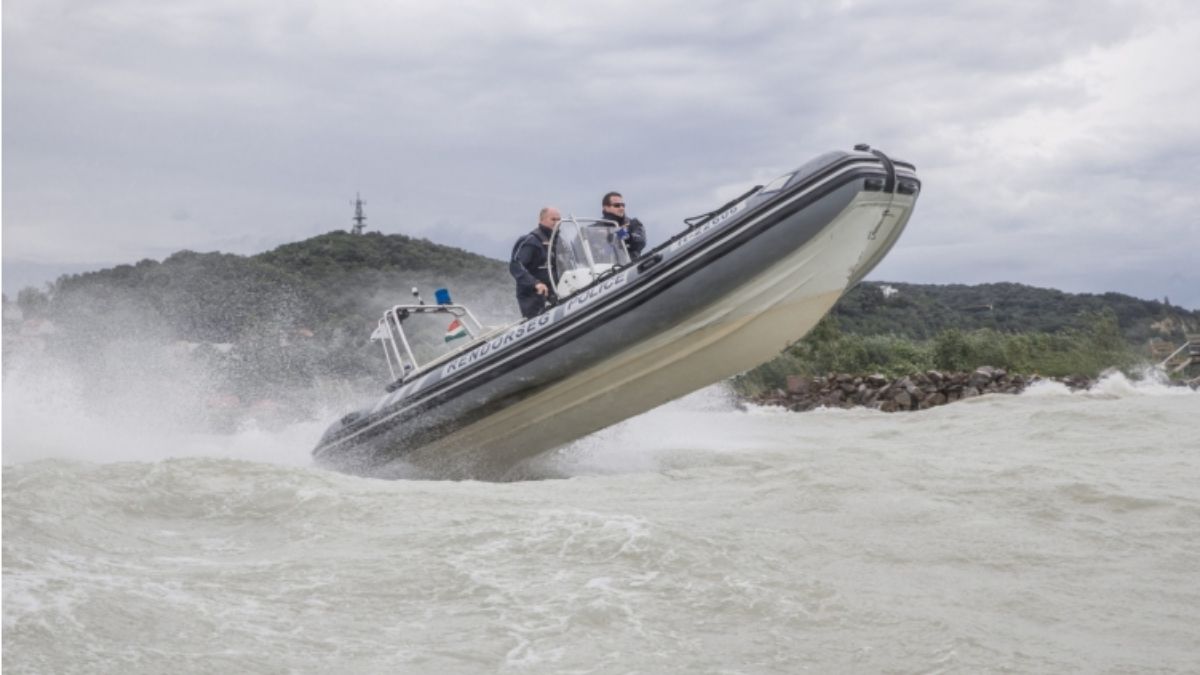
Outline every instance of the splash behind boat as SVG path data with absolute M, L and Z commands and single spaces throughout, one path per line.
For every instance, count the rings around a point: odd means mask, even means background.
M 829 152 L 709 213 L 687 221 L 687 229 L 632 262 L 610 222 L 566 218 L 555 234 L 552 276 L 560 301 L 545 314 L 489 332 L 465 307 L 440 296 L 438 305 L 400 304 L 386 311 L 373 336 L 382 343 L 393 380 L 386 393 L 371 407 L 348 414 L 331 426 L 312 453 L 319 462 L 346 471 L 366 474 L 398 458 L 444 477 L 496 477 L 520 460 L 561 445 L 763 363 L 811 329 L 845 291 L 872 270 L 895 243 L 910 217 L 920 186 L 913 167 L 861 145 L 852 152 Z M 405 330 L 416 317 L 451 319 L 453 330 L 469 333 L 469 343 L 431 359 L 418 359 Z

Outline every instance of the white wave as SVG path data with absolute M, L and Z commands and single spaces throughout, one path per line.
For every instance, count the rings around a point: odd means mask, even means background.
M 1086 393 L 1092 395 L 1113 398 L 1124 398 L 1138 396 L 1184 396 L 1195 395 L 1199 392 L 1188 387 L 1171 383 L 1162 371 L 1155 369 L 1145 369 L 1139 379 L 1130 379 L 1118 370 L 1104 374 Z
M 1035 398 L 1041 397 L 1046 398 L 1050 398 L 1068 396 L 1072 394 L 1071 390 L 1064 384 L 1060 382 L 1049 380 L 1040 380 L 1029 385 L 1020 396 Z
M 1021 395 L 1025 397 L 1042 397 L 1046 398 L 1075 396 L 1080 397 L 1111 399 L 1153 396 L 1195 396 L 1199 392 L 1188 387 L 1170 383 L 1169 379 L 1162 372 L 1155 369 L 1146 369 L 1135 378 L 1131 378 L 1119 371 L 1110 371 L 1105 373 L 1087 389 L 1074 391 L 1060 382 L 1048 380 L 1041 380 L 1030 385 Z

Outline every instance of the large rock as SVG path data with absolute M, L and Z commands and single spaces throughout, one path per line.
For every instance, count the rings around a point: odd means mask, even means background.
M 1044 378 L 1037 375 L 1010 374 L 1004 369 L 984 366 L 970 373 L 945 373 L 933 370 L 890 380 L 881 374 L 855 375 L 844 373 L 829 373 L 824 376 L 808 378 L 793 375 L 787 378 L 786 390 L 765 391 L 751 400 L 763 405 L 781 405 L 797 411 L 805 411 L 821 406 L 846 408 L 861 405 L 887 412 L 903 410 L 922 410 L 955 401 L 993 393 L 1019 393 L 1029 385 Z M 1081 376 L 1047 378 L 1062 383 L 1073 389 L 1088 388 L 1094 384 L 1090 378 Z
M 969 376 L 967 381 L 970 386 L 979 389 L 985 386 L 992 381 L 994 372 L 992 368 L 987 366 L 983 366 L 978 368 Z

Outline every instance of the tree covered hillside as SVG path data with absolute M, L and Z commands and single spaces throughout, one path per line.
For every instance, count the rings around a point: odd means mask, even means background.
M 860 283 L 840 300 L 832 311 L 842 331 L 860 335 L 894 335 L 916 339 L 929 339 L 948 329 L 967 331 L 989 329 L 1007 333 L 1054 333 L 1085 328 L 1091 315 L 1107 311 L 1113 312 L 1123 334 L 1131 344 L 1142 344 L 1152 337 L 1181 342 L 1185 332 L 1200 332 L 1200 313 L 1171 305 L 1165 301 L 1140 299 L 1119 293 L 1077 294 L 1013 283 L 996 283 L 973 285 L 925 285 L 894 282 Z
M 1200 312 L 1119 294 L 1073 294 L 1010 283 L 947 286 L 894 283 L 862 283 L 845 295 L 815 329 L 772 360 L 735 379 L 735 387 L 750 395 L 785 387 L 788 377 L 844 373 L 901 376 L 928 371 L 967 371 L 987 365 L 1019 373 L 1059 376 L 1081 375 L 1093 377 L 1110 368 L 1137 370 L 1164 357 L 1190 333 L 1200 332 Z
M 322 387 L 361 392 L 377 391 L 389 380 L 380 349 L 368 339 L 383 311 L 391 305 L 411 302 L 414 285 L 430 303 L 435 289 L 447 286 L 457 302 L 468 304 L 483 323 L 497 325 L 519 318 L 510 277 L 503 263 L 466 251 L 400 235 L 329 233 L 251 256 L 180 251 L 160 262 L 149 260 L 88 273 L 61 277 L 46 290 L 24 289 L 13 303 L 5 302 L 5 374 L 18 367 L 43 373 L 64 370 L 89 406 L 143 406 L 165 397 L 178 400 L 178 408 L 206 411 L 266 406 L 295 418 L 312 414 L 319 398 L 311 392 Z M 153 382 L 160 392 L 129 401 L 128 390 L 145 387 Z
M 140 313 L 143 319 L 158 319 L 154 328 L 179 339 L 203 342 L 235 342 L 266 330 L 305 329 L 323 337 L 371 324 L 386 305 L 410 301 L 409 288 L 418 285 L 429 296 L 436 285 L 449 285 L 463 301 L 463 293 L 496 305 L 511 283 L 502 263 L 473 253 L 399 235 L 385 235 L 375 232 L 361 235 L 333 232 L 252 256 L 181 251 L 160 262 L 151 260 L 58 279 L 41 307 L 46 316 L 67 326 L 87 324 L 121 332 L 126 313 Z M 499 317 L 516 314 L 497 307 Z
M 44 290 L 23 289 L 12 304 L 5 298 L 4 362 L 6 377 L 15 363 L 39 374 L 58 367 L 71 373 L 88 405 L 132 405 L 121 396 L 158 379 L 177 397 L 186 390 L 185 409 L 240 408 L 267 401 L 304 416 L 314 408 L 297 393 L 328 385 L 375 393 L 388 379 L 385 362 L 369 336 L 384 308 L 411 301 L 410 289 L 418 285 L 428 301 L 437 287 L 449 287 L 456 301 L 469 305 L 484 324 L 501 325 L 519 317 L 505 263 L 459 249 L 401 235 L 351 234 L 340 230 L 250 256 L 180 251 L 159 262 L 151 260 L 61 278 Z M 1179 342 L 1185 332 L 1200 332 L 1200 313 L 1119 294 L 1073 294 L 1010 283 L 971 286 L 865 282 L 848 292 L 832 311 L 831 321 L 745 380 L 773 387 L 790 372 L 856 367 L 897 370 L 928 365 L 965 364 L 980 359 L 1029 367 L 1046 367 L 1037 360 L 1053 353 L 1053 368 L 1093 370 L 1156 337 Z

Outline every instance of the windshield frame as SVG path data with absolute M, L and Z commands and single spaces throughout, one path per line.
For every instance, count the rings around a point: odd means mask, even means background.
M 610 269 L 625 267 L 633 262 L 624 240 L 616 236 L 616 231 L 621 225 L 615 221 L 606 219 L 578 218 L 572 214 L 563 219 L 550 237 L 548 261 L 552 289 L 560 301 L 576 293 L 589 285 Z M 583 270 L 589 280 L 581 285 L 573 287 L 564 287 L 563 278 L 568 272 Z M 603 241 L 595 240 L 594 236 L 603 236 Z

